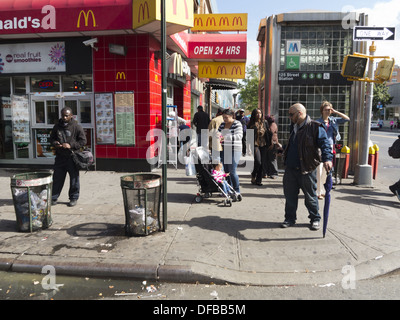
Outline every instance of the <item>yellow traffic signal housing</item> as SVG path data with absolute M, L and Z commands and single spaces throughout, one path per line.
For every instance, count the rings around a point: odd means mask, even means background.
M 384 59 L 379 62 L 379 63 L 375 72 L 375 80 L 378 81 L 382 82 L 390 80 L 395 64 L 395 60 L 393 59 Z
M 341 75 L 342 74 L 343 77 L 347 77 L 352 78 L 361 79 L 365 77 L 366 68 L 368 64 L 368 57 L 362 57 L 354 55 L 349 55 L 344 58 Z

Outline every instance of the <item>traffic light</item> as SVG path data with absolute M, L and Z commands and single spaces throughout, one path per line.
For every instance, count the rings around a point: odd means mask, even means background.
M 353 55 L 349 55 L 344 58 L 344 60 L 341 74 L 342 74 L 343 77 L 356 78 L 360 78 L 360 79 L 365 77 L 366 68 L 368 63 L 368 58 L 366 57 L 362 57 Z
M 375 80 L 382 82 L 390 80 L 395 64 L 395 60 L 393 59 L 384 59 L 379 62 L 379 63 L 375 72 Z
M 73 89 L 77 91 L 84 91 L 86 88 L 86 81 L 82 80 L 80 81 L 74 81 L 73 84 Z

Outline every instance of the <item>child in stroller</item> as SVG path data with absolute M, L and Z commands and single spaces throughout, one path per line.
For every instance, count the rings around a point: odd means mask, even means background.
M 214 165 L 214 169 L 212 171 L 212 176 L 215 181 L 221 186 L 224 193 L 229 196 L 231 192 L 230 191 L 231 188 L 230 187 L 228 183 L 225 179 L 225 177 L 229 176 L 229 173 L 225 173 L 222 169 L 223 167 L 222 163 L 218 163 Z
M 242 200 L 241 195 L 236 193 L 234 189 L 224 180 L 222 180 L 225 184 L 221 184 L 214 179 L 212 173 L 212 166 L 208 157 L 208 151 L 206 156 L 203 158 L 199 157 L 199 163 L 195 164 L 196 170 L 196 176 L 198 183 L 199 187 L 199 191 L 195 198 L 196 203 L 202 202 L 203 198 L 210 198 L 212 195 L 212 193 L 220 192 L 225 197 L 224 201 L 224 205 L 227 206 L 227 205 L 231 206 L 233 202 Z M 223 165 L 219 163 L 218 175 L 226 174 L 221 171 Z M 196 149 L 203 148 L 201 147 Z

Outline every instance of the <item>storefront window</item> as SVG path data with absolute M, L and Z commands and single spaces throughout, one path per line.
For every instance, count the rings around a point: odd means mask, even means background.
M 45 106 L 44 101 L 36 101 L 35 103 L 35 107 L 36 123 L 45 123 Z
M 13 159 L 14 157 L 13 151 L 12 134 L 12 118 L 11 113 L 10 82 L 10 77 L 1 77 L 0 80 L 0 159 Z
M 14 94 L 26 94 L 26 83 L 24 75 L 23 77 L 13 77 L 13 88 Z
M 57 76 L 52 76 L 44 75 L 42 76 L 35 76 L 30 78 L 31 84 L 31 91 L 34 92 L 60 92 L 60 86 L 59 77 Z
M 91 123 L 91 116 L 92 118 L 91 111 L 91 101 L 83 100 L 81 100 L 80 103 L 80 122 L 83 123 Z
M 75 100 L 66 100 L 65 103 L 65 107 L 67 107 L 71 108 L 73 114 L 76 121 L 77 111 L 77 101 Z
M 58 122 L 59 118 L 58 106 L 59 104 L 57 100 L 48 100 L 47 103 L 47 124 L 52 125 L 56 124 Z

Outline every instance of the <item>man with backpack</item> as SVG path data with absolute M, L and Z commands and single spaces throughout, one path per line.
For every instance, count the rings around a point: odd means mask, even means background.
M 399 159 L 400 157 L 400 135 L 399 135 L 397 140 L 395 141 L 391 147 L 389 147 L 388 152 L 389 156 L 390 156 L 395 159 Z M 400 179 L 399 181 L 389 187 L 390 191 L 395 195 L 396 195 L 399 200 L 400 200 Z
M 61 118 L 57 124 L 55 124 L 51 133 L 50 138 L 51 145 L 55 148 L 56 154 L 53 177 L 52 200 L 52 205 L 56 205 L 64 184 L 67 172 L 68 172 L 70 180 L 69 195 L 69 201 L 68 206 L 72 207 L 76 205 L 79 197 L 80 188 L 79 173 L 79 169 L 75 163 L 72 156 L 73 152 L 77 151 L 81 148 L 86 145 L 86 137 L 82 127 L 73 118 L 72 108 L 66 107 L 61 110 Z

